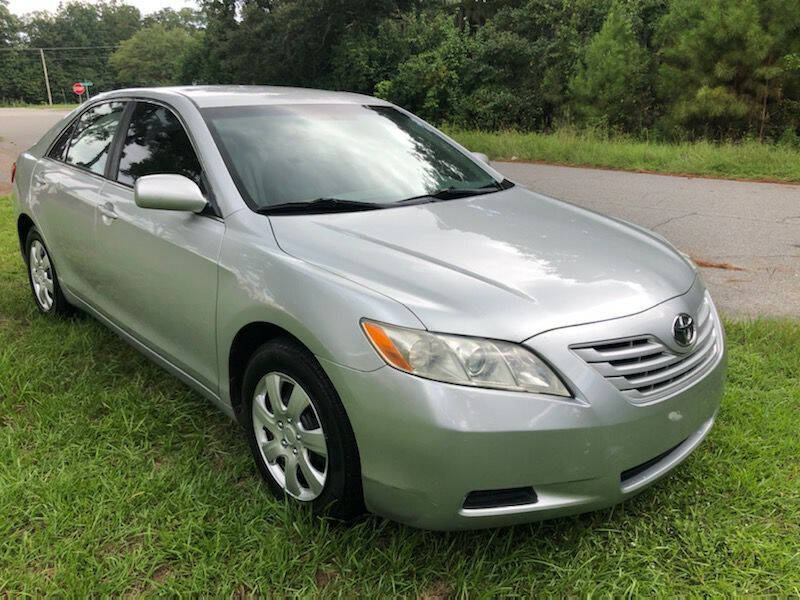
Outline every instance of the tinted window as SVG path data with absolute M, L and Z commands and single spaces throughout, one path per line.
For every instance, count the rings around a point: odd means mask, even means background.
M 74 123 L 63 132 L 54 145 L 48 155 L 51 158 L 58 160 L 64 160 L 68 143 L 75 125 Z
M 66 162 L 89 170 L 94 173 L 103 174 L 105 170 L 107 160 L 112 141 L 123 112 L 124 102 L 109 102 L 94 107 L 85 112 L 79 119 L 75 127 L 75 131 L 67 149 Z
M 188 136 L 177 117 L 168 108 L 150 103 L 138 103 L 135 109 L 123 143 L 117 179 L 122 183 L 132 185 L 138 177 L 154 174 L 178 174 L 186 176 L 196 182 L 202 189 L 201 168 Z
M 351 105 L 296 105 L 228 107 L 204 109 L 203 114 L 243 195 L 255 208 L 331 197 L 362 202 L 387 203 L 432 193 L 447 188 L 495 188 L 493 177 L 478 164 L 430 128 L 391 107 Z

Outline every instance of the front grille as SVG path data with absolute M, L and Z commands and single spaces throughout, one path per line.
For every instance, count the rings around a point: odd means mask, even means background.
M 714 362 L 720 347 L 717 328 L 709 300 L 706 298 L 701 306 L 696 319 L 697 333 L 696 340 L 689 352 L 683 353 L 676 352 L 651 335 L 571 346 L 571 349 L 631 400 L 642 402 L 651 401 L 670 393 L 684 384 L 702 375 Z

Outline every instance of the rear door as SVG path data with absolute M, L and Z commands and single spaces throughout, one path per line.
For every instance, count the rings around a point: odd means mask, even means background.
M 62 133 L 45 158 L 39 161 L 32 175 L 30 197 L 35 219 L 47 243 L 59 274 L 62 286 L 90 303 L 96 296 L 96 263 L 99 259 L 94 239 L 95 213 L 105 181 L 104 177 L 115 135 L 121 121 L 126 102 L 114 101 L 96 105 L 88 109 Z
M 211 209 L 203 214 L 139 208 L 135 203 L 133 185 L 138 177 L 153 174 L 181 174 L 197 182 L 209 200 L 211 196 L 203 171 L 188 134 L 177 115 L 168 107 L 154 102 L 138 101 L 121 133 L 119 155 L 108 183 L 102 191 L 98 210 L 97 249 L 103 258 L 98 271 L 100 290 L 99 309 L 135 337 L 216 393 L 217 386 L 216 336 L 217 262 L 225 224 Z

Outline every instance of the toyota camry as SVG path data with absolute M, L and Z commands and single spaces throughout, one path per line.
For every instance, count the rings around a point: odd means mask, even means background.
M 90 314 L 210 400 L 240 424 L 261 475 L 275 495 L 324 515 L 346 520 L 369 511 L 415 526 L 436 529 L 478 528 L 538 520 L 610 506 L 632 496 L 668 473 L 698 447 L 715 421 L 725 378 L 725 337 L 715 306 L 692 262 L 656 233 L 526 190 L 430 125 L 387 101 L 360 95 L 288 87 L 198 87 L 121 90 L 99 95 L 72 112 L 15 162 L 13 198 L 20 245 L 36 307 L 55 317 L 77 309 Z

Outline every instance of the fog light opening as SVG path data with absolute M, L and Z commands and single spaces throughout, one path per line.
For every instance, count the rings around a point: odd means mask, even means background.
M 466 497 L 463 504 L 463 509 L 478 509 L 497 508 L 511 506 L 523 505 L 536 503 L 538 499 L 533 487 L 527 487 L 509 488 L 505 489 L 472 491 Z

